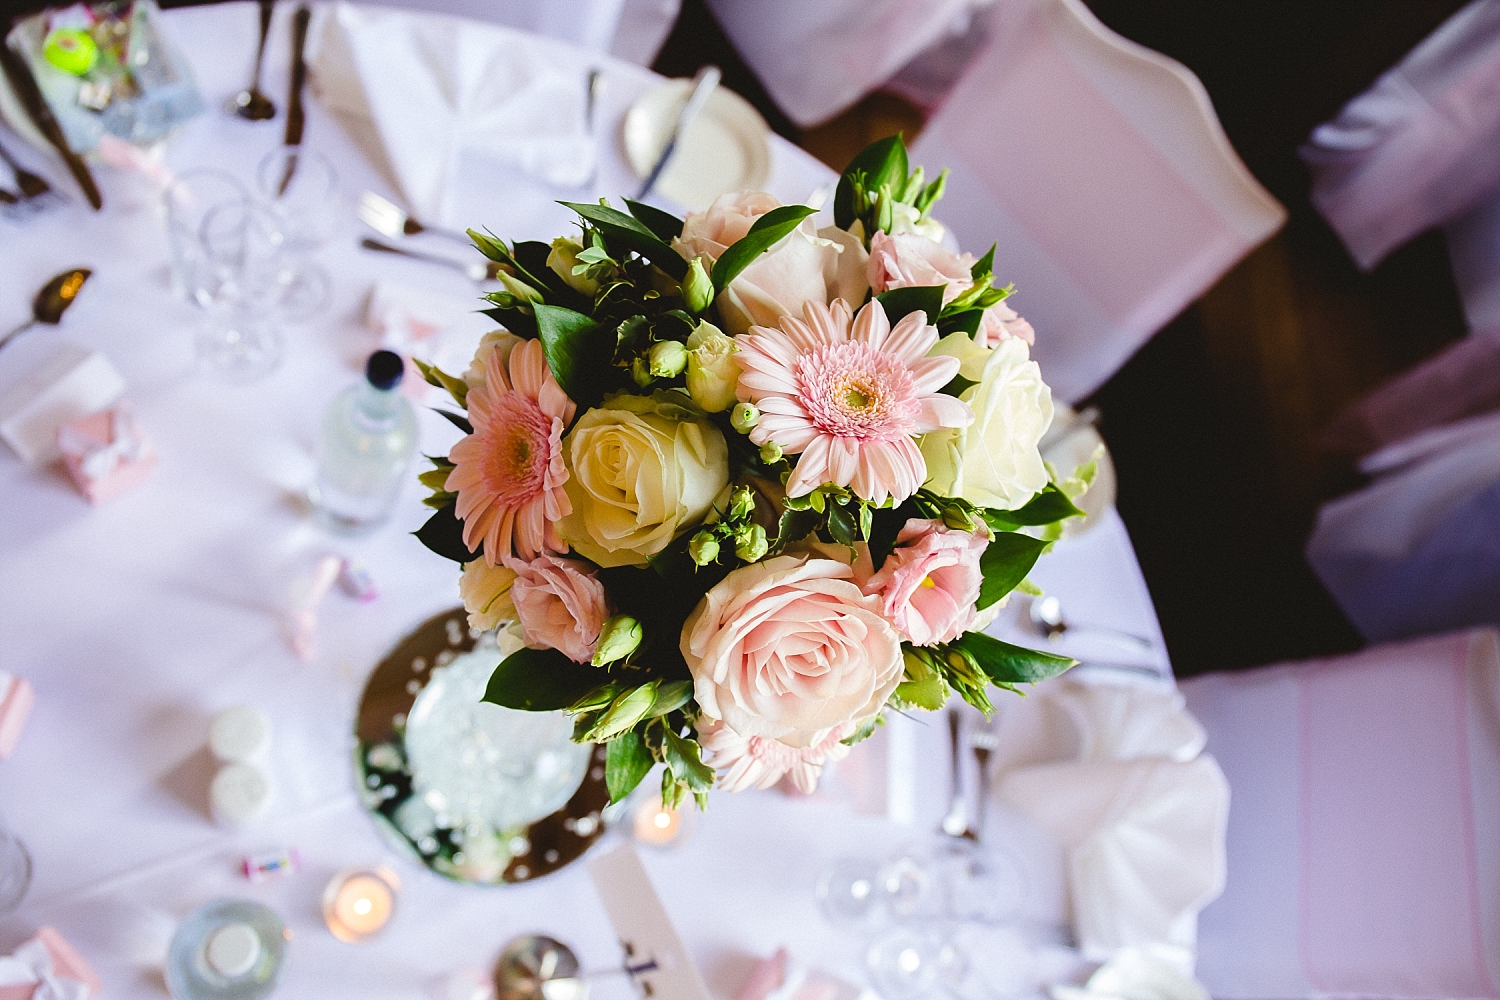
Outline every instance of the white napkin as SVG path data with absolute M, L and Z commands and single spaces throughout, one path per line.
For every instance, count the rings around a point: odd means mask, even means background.
M 1153 951 L 1128 948 L 1112 958 L 1092 975 L 1084 987 L 1057 985 L 1050 988 L 1054 1000 L 1209 1000 L 1209 993 L 1203 986 L 1179 968 L 1176 963 Z
M 1229 799 L 1228 782 L 1212 757 L 1202 756 L 1188 764 L 1162 758 L 1044 765 L 1011 772 L 1000 784 L 999 795 L 1058 837 L 1066 849 L 1075 934 L 1086 959 L 1105 961 L 1120 948 L 1165 945 L 1191 955 L 1196 946 L 1196 914 L 1223 891 L 1226 869 L 1225 846 Z
M 519 168 L 555 186 L 581 186 L 593 173 L 595 150 L 585 124 L 585 82 L 583 72 L 569 72 L 565 47 L 506 29 L 435 15 L 361 8 L 339 3 L 327 18 L 313 68 L 320 97 L 377 165 L 386 169 L 420 219 L 436 224 L 451 223 L 453 178 L 462 155 L 474 155 Z

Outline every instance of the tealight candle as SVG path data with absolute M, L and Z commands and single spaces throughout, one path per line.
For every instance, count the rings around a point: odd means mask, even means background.
M 336 938 L 349 943 L 363 942 L 381 930 L 392 918 L 399 881 L 394 873 L 386 869 L 361 869 L 346 870 L 333 878 L 325 890 L 323 902 L 323 916 L 330 931 Z
M 690 832 L 688 811 L 691 807 L 685 804 L 680 809 L 672 809 L 663 804 L 659 797 L 653 795 L 648 797 L 635 808 L 632 815 L 632 831 L 634 839 L 639 843 L 657 847 L 675 846 L 684 841 Z

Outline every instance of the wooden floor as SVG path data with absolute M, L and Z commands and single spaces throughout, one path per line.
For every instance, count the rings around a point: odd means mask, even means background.
M 1288 207 L 1290 223 L 1162 331 L 1093 397 L 1120 474 L 1119 509 L 1130 530 L 1179 676 L 1354 649 L 1360 640 L 1306 566 L 1301 549 L 1320 504 L 1360 483 L 1348 459 L 1319 450 L 1318 433 L 1337 408 L 1466 332 L 1441 237 L 1430 232 L 1401 249 L 1370 274 L 1360 274 L 1307 200 L 1308 179 L 1294 152 L 1315 124 L 1327 119 L 1463 4 L 1459 0 L 1086 0 L 1101 20 L 1123 35 L 1182 61 L 1204 81 L 1232 143 L 1261 182 Z M 895 97 L 876 94 L 822 127 L 800 132 L 779 112 L 721 34 L 700 0 L 687 0 L 682 18 L 654 68 L 672 75 L 689 75 L 705 61 L 725 67 L 727 83 L 761 108 L 776 129 L 836 168 L 875 137 L 920 130 L 919 112 Z

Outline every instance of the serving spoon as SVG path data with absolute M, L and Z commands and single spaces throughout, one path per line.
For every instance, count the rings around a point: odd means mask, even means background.
M 17 335 L 38 324 L 57 325 L 92 272 L 88 269 L 79 268 L 63 272 L 55 276 L 37 293 L 32 306 L 33 318 L 0 337 L 0 349 Z
M 275 116 L 276 110 L 274 102 L 260 90 L 260 80 L 263 57 L 272 16 L 273 0 L 259 0 L 259 38 L 251 84 L 230 100 L 229 109 L 242 118 L 253 121 L 269 120 Z

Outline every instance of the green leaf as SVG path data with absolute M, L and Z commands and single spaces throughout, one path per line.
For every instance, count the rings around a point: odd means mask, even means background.
M 546 712 L 567 709 L 606 680 L 604 671 L 572 660 L 557 650 L 523 648 L 505 658 L 492 674 L 482 701 L 517 710 Z
M 607 743 L 605 777 L 611 804 L 621 801 L 646 777 L 655 762 L 639 731 L 633 728 Z
M 466 434 L 473 434 L 473 429 L 472 424 L 465 416 L 440 408 L 434 408 L 434 412 L 438 413 Z
M 614 347 L 610 330 L 584 314 L 561 307 L 539 304 L 534 307 L 538 332 L 549 367 L 561 388 L 577 405 L 579 413 L 600 403 L 607 388 L 603 376 L 609 367 L 602 360 L 612 355 Z
M 853 546 L 857 538 L 856 530 L 857 526 L 855 517 L 846 506 L 836 503 L 829 503 L 827 511 L 827 524 L 828 530 L 834 541 L 846 546 Z
M 872 143 L 853 158 L 843 172 L 837 186 L 834 199 L 834 220 L 839 228 L 848 230 L 856 218 L 853 175 L 862 172 L 865 176 L 863 186 L 866 191 L 874 192 L 884 184 L 889 184 L 894 191 L 898 185 L 904 186 L 909 173 L 907 155 L 902 136 L 898 134 Z
M 1020 508 L 1008 511 L 984 507 L 980 512 L 986 522 L 997 531 L 1011 531 L 1018 527 L 1043 525 L 1084 514 L 1066 494 L 1054 484 L 1049 483 L 1043 490 Z
M 668 243 L 681 234 L 685 222 L 671 214 L 649 205 L 626 199 L 625 203 L 632 215 L 660 239 Z
M 951 644 L 970 654 L 993 683 L 1000 686 L 1039 682 L 1061 674 L 1076 664 L 1076 660 L 1006 643 L 979 632 L 968 632 Z
M 712 786 L 715 774 L 713 769 L 702 762 L 700 745 L 694 740 L 682 738 L 669 727 L 664 730 L 663 754 L 668 767 L 676 780 L 695 792 L 707 792 Z
M 984 256 L 977 261 L 971 268 L 971 276 L 976 283 L 993 274 L 994 256 L 997 244 L 993 242 L 991 247 Z
M 879 727 L 884 724 L 883 712 L 878 712 L 862 722 L 853 734 L 841 741 L 845 746 L 853 746 L 872 736 Z
M 687 274 L 688 262 L 667 243 L 638 219 L 604 205 L 582 203 L 560 202 L 591 223 L 610 240 L 641 255 L 678 282 Z
M 895 696 L 910 704 L 928 711 L 939 711 L 948 700 L 949 690 L 941 676 L 935 672 L 920 680 L 901 682 L 895 689 Z
M 926 323 L 934 323 L 942 310 L 945 285 L 933 285 L 931 286 L 910 286 L 893 289 L 876 296 L 881 303 L 892 326 L 911 313 L 919 311 L 925 312 Z
M 992 539 L 979 560 L 983 578 L 976 607 L 980 610 L 988 608 L 1014 589 L 1026 576 L 1048 543 L 1027 535 L 1001 531 Z
M 972 339 L 976 336 L 982 322 L 984 310 L 980 309 L 964 309 L 941 317 L 937 320 L 936 325 L 941 336 L 946 336 L 954 332 L 962 332 L 966 334 Z
M 815 213 L 813 208 L 800 205 L 786 205 L 772 210 L 759 217 L 746 235 L 723 252 L 715 263 L 711 274 L 715 289 L 721 291 L 760 255 L 789 234 L 807 217 Z
M 445 558 L 461 563 L 466 563 L 479 558 L 481 550 L 470 551 L 463 541 L 463 523 L 456 517 L 456 502 L 437 510 L 420 529 L 413 533 L 428 549 Z
M 779 553 L 790 543 L 801 539 L 813 532 L 821 521 L 821 516 L 809 509 L 794 509 L 788 508 L 783 510 L 780 517 L 777 537 L 772 542 L 771 549 L 772 553 Z

